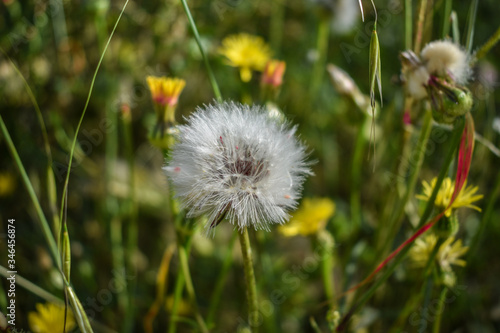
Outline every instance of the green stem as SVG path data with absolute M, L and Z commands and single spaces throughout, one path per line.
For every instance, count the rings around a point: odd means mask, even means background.
M 412 196 L 414 192 L 423 162 L 427 145 L 432 127 L 432 114 L 430 110 L 427 110 L 424 118 L 422 127 L 418 141 L 413 152 L 408 155 L 409 160 L 407 161 L 410 166 L 410 178 L 405 193 L 403 197 L 397 206 L 395 213 L 392 216 L 391 221 L 388 225 L 388 234 L 382 242 L 383 245 L 382 250 L 379 255 L 383 257 L 386 253 L 392 244 L 391 242 L 394 238 L 402 223 L 406 206 L 409 200 Z
M 405 326 L 405 323 L 408 317 L 417 307 L 420 302 L 421 298 L 421 294 L 418 290 L 418 288 L 413 288 L 413 290 L 417 290 L 417 292 L 414 292 L 413 294 L 408 300 L 403 308 L 403 309 L 399 314 L 398 318 L 392 326 L 390 330 L 389 329 L 389 333 L 397 333 L 401 332 L 401 328 Z
M 211 328 L 214 323 L 216 313 L 227 278 L 229 271 L 233 261 L 233 250 L 237 235 L 235 233 L 231 238 L 231 239 L 226 251 L 222 267 L 217 279 L 216 285 L 211 298 L 207 320 L 207 326 Z
M 216 98 L 218 102 L 222 102 L 222 98 L 219 87 L 212 70 L 210 64 L 206 55 L 203 47 L 201 41 L 196 25 L 192 16 L 186 0 L 181 0 L 184 10 L 188 18 L 189 23 L 193 32 L 194 36 L 204 61 L 204 62 L 209 78 L 211 84 Z
M 419 54 L 421 49 L 423 34 L 425 17 L 425 13 L 427 8 L 427 0 L 420 0 L 420 5 L 418 18 L 417 25 L 417 29 L 415 37 L 414 48 L 414 53 Z
M 433 280 L 431 276 L 427 276 L 429 277 L 424 277 L 424 285 L 422 289 L 423 299 L 423 303 L 421 309 L 421 314 L 422 318 L 426 318 L 427 313 L 432 292 L 433 286 Z M 428 320 L 422 320 L 421 319 L 419 332 L 425 332 L 428 324 Z
M 93 90 L 96 78 L 101 65 L 103 60 L 112 38 L 124 12 L 129 1 L 130 0 L 126 0 L 112 30 L 105 47 L 102 53 L 92 79 L 88 95 L 87 96 L 86 102 L 77 126 L 71 147 L 68 166 L 65 180 L 62 195 L 59 220 L 62 221 L 64 208 L 66 205 L 66 194 L 68 189 L 70 173 L 78 135 L 86 113 Z
M 451 16 L 451 21 L 453 37 L 453 40 L 455 44 L 459 44 L 460 42 L 460 34 L 458 24 L 458 17 L 456 12 L 454 11 L 452 11 Z
M 363 164 L 363 153 L 367 142 L 365 132 L 372 119 L 365 115 L 362 126 L 358 130 L 355 145 L 351 170 L 351 182 L 350 207 L 351 212 L 352 228 L 357 231 L 360 228 L 362 219 L 361 210 L 361 167 Z
M 495 32 L 488 40 L 477 52 L 475 57 L 475 61 L 476 61 L 486 55 L 491 49 L 494 45 L 500 41 L 500 26 Z
M 320 87 L 323 80 L 324 73 L 326 70 L 326 62 L 328 46 L 329 32 L 330 31 L 329 27 L 330 21 L 326 15 L 322 15 L 319 21 L 316 50 L 317 50 L 317 58 L 314 64 L 312 72 L 312 76 L 310 88 L 310 98 L 314 100 L 317 96 Z
M 332 278 L 334 265 L 333 264 L 333 253 L 327 253 L 322 253 L 321 268 L 322 278 L 325 292 L 327 299 L 332 300 L 329 306 L 333 309 L 335 308 L 334 287 L 334 283 Z
M 412 0 L 405 0 L 405 46 L 406 50 L 411 50 L 412 46 L 412 36 L 413 32 L 412 30 L 413 26 L 412 13 Z
M 184 288 L 184 283 L 185 281 L 184 276 L 181 271 L 177 274 L 177 278 L 175 283 L 174 292 L 174 298 L 172 307 L 170 313 L 170 320 L 168 329 L 168 333 L 175 333 L 176 331 L 177 315 L 179 308 L 180 301 L 182 297 L 182 292 Z
M 467 256 L 469 258 L 473 258 L 483 237 L 487 225 L 490 220 L 497 201 L 500 194 L 500 173 L 498 173 L 495 183 L 494 188 L 490 195 L 488 197 L 489 199 L 479 225 L 478 230 L 475 234 L 470 244 L 469 250 Z
M 449 149 L 446 155 L 431 196 L 428 201 L 425 209 L 420 219 L 418 228 L 421 228 L 428 220 L 434 208 L 434 202 L 444 179 L 448 171 L 448 167 L 452 161 L 456 150 L 459 146 L 464 128 L 465 124 L 464 117 L 461 117 L 456 120 L 453 131 Z M 364 305 L 371 297 L 375 292 L 392 274 L 396 268 L 401 262 L 403 260 L 413 244 L 412 243 L 404 248 L 400 252 L 378 280 L 377 280 L 361 298 L 357 304 L 355 304 L 345 317 L 341 324 L 345 325 L 348 319 Z
M 439 300 L 438 305 L 436 316 L 433 326 L 433 333 L 438 333 L 440 332 L 440 328 L 442 316 L 443 310 L 444 312 L 444 307 L 448 290 L 448 287 L 444 286 L 442 291 L 441 292 Z
M 205 323 L 201 315 L 197 304 L 195 292 L 190 272 L 189 267 L 187 252 L 186 247 L 178 246 L 179 259 L 184 277 L 186 289 L 191 300 L 191 304 L 194 308 L 196 320 L 202 332 L 207 333 L 209 332 Z
M 283 33 L 284 21 L 284 10 L 285 8 L 283 4 L 284 0 L 276 0 L 271 3 L 272 8 L 269 35 L 270 33 L 270 44 L 273 50 L 278 53 L 280 52 Z
M 127 232 L 126 255 L 128 259 L 128 267 L 132 270 L 136 270 L 134 258 L 137 250 L 138 232 L 139 234 L 137 217 L 138 211 L 136 199 L 135 176 L 133 142 L 132 127 L 131 123 L 132 119 L 130 114 L 122 114 L 122 121 L 124 132 L 124 141 L 125 151 L 129 172 L 129 185 L 128 206 L 129 220 L 127 226 Z M 129 283 L 128 294 L 128 305 L 126 318 L 130 318 L 125 323 L 124 327 L 130 332 L 133 326 L 133 323 L 135 307 L 132 303 L 134 296 L 136 285 L 136 280 L 134 280 Z
M 39 123 L 42 134 L 44 148 L 47 158 L 47 191 L 50 208 L 51 217 L 53 224 L 53 232 L 56 233 L 59 229 L 59 221 L 57 215 L 57 198 L 55 181 L 53 169 L 52 170 L 53 159 L 52 155 L 46 127 L 40 107 L 32 90 L 25 78 L 17 66 L 1 47 L 0 50 L 9 61 L 15 71 L 23 82 L 29 97 L 34 107 L 37 119 Z
M 475 23 L 477 15 L 478 0 L 472 0 L 470 5 L 469 12 L 467 30 L 467 34 L 466 41 L 465 45 L 468 52 L 470 53 L 472 49 L 473 40 L 474 34 Z
M 423 272 L 424 284 L 421 292 L 424 300 L 422 308 L 422 318 L 426 318 L 425 316 L 428 309 L 431 293 L 432 295 L 433 281 L 431 275 L 430 277 L 431 270 L 435 261 L 435 258 L 438 252 L 440 247 L 444 241 L 443 237 L 439 237 L 435 245 L 430 254 Z M 427 325 L 427 321 L 421 321 L 422 325 L 420 331 L 421 332 L 425 332 Z
M 258 323 L 259 314 L 257 296 L 256 282 L 254 272 L 252 260 L 252 252 L 248 233 L 248 229 L 246 227 L 240 232 L 238 232 L 239 236 L 243 259 L 245 278 L 247 293 L 248 310 L 249 314 L 249 318 L 250 326 L 253 333 L 257 332 L 257 328 L 253 326 Z
M 25 187 L 29 195 L 39 219 L 41 223 L 42 230 L 52 255 L 59 269 L 61 269 L 61 260 L 56 242 L 50 228 L 42 209 L 31 182 L 27 174 L 19 155 L 1 115 L 0 116 L 0 127 L 9 150 L 22 178 Z
M 38 286 L 20 275 L 16 273 L 16 284 L 42 299 L 48 302 L 63 306 L 65 305 L 65 301 L 59 297 L 54 295 Z M 100 332 L 109 333 L 117 333 L 117 332 L 90 318 L 91 325 Z M 11 273 L 3 266 L 0 265 L 0 275 L 6 277 L 4 278 L 10 277 Z
M 447 37 L 450 30 L 450 23 L 452 7 L 452 0 L 446 0 L 445 3 L 443 18 L 443 23 L 442 38 L 446 38 Z

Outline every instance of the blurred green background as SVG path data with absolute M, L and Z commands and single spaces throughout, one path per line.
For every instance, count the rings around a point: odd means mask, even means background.
M 365 146 L 359 178 L 352 179 L 354 144 L 364 116 L 350 101 L 338 94 L 330 83 L 325 69 L 320 76 L 317 92 L 312 87 L 318 29 L 321 21 L 328 20 L 329 32 L 326 62 L 335 64 L 350 74 L 365 95 L 368 91 L 368 47 L 373 17 L 370 3 L 365 1 L 365 23 L 361 21 L 357 1 L 198 0 L 188 2 L 224 98 L 240 100 L 243 90 L 259 103 L 259 74 L 248 84 L 241 83 L 237 69 L 227 66 L 217 51 L 224 36 L 245 32 L 263 37 L 270 45 L 275 58 L 286 61 L 286 73 L 277 104 L 292 122 L 298 124 L 301 138 L 310 148 L 315 175 L 306 182 L 304 197 L 322 196 L 334 199 L 337 209 L 327 228 L 336 239 L 336 276 L 338 293 L 367 275 L 375 264 L 373 240 L 389 192 L 394 190 L 393 176 L 399 160 L 403 131 L 403 89 L 399 79 L 400 65 L 398 54 L 405 49 L 403 3 L 399 1 L 375 1 L 379 15 L 378 30 L 382 60 L 383 106 L 377 118 L 375 171 Z M 132 146 L 138 209 L 138 250 L 127 258 L 136 270 L 125 273 L 135 286 L 133 317 L 127 317 L 119 293 L 110 293 L 111 299 L 99 303 L 94 318 L 115 331 L 143 332 L 142 320 L 155 298 L 155 279 L 165 248 L 175 240 L 162 153 L 148 142 L 148 135 L 156 118 L 145 78 L 149 75 L 177 76 L 186 80 L 186 87 L 180 97 L 176 116 L 179 123 L 198 106 L 215 99 L 203 63 L 180 1 L 130 1 L 116 30 L 98 74 L 80 134 L 69 185 L 67 216 L 72 246 L 72 282 L 82 302 L 102 296 L 117 273 L 113 258 L 113 237 L 120 235 L 127 240 L 127 231 L 112 233 L 114 219 L 126 225 L 130 218 L 127 152 L 121 109 L 123 103 L 131 106 Z M 24 83 L 5 55 L 12 59 L 28 82 L 42 110 L 52 150 L 59 203 L 72 139 L 88 94 L 94 71 L 124 2 L 120 1 L 27 1 L 3 0 L 0 4 L 0 45 L 5 53 L 0 56 L 0 111 L 45 211 L 50 210 L 45 188 L 45 155 L 40 127 Z M 266 301 L 277 287 L 287 295 L 283 303 L 275 306 L 262 331 L 312 332 L 308 317 L 315 316 L 326 331 L 324 299 L 319 271 L 310 272 L 297 286 L 284 281 L 283 274 L 300 266 L 311 252 L 310 239 L 303 237 L 285 238 L 274 231 L 254 234 L 260 240 L 255 264 L 261 299 Z M 500 206 L 497 201 L 478 251 L 457 274 L 461 293 L 446 307 L 441 332 L 500 332 L 500 261 L 497 256 L 500 250 Z M 33 207 L 2 137 L 0 141 L 0 226 L 3 237 L 8 218 L 16 218 L 16 258 L 19 275 L 62 298 L 57 270 L 53 266 Z M 500 144 L 498 72 L 500 50 L 498 46 L 476 64 L 470 88 L 476 97 L 473 112 L 477 132 L 498 148 Z M 388 332 L 418 279 L 404 263 L 358 317 L 359 332 Z M 191 255 L 191 270 L 201 310 L 205 312 L 234 228 L 223 222 L 212 239 L 196 234 Z M 231 267 L 218 310 L 214 332 L 235 332 L 245 316 L 246 304 L 240 255 L 235 247 L 235 264 Z M 468 183 L 478 186 L 485 197 L 478 205 L 484 209 L 499 172 L 499 157 L 477 142 Z M 498 27 L 498 0 L 479 1 L 472 49 L 482 46 Z M 19 287 L 16 294 L 18 327 L 28 327 L 27 316 L 42 299 Z M 447 146 L 438 144 L 426 158 L 420 181 L 436 176 Z M 443 1 L 431 1 L 436 13 L 424 32 L 424 43 L 441 37 Z M 461 216 L 461 236 L 466 244 L 478 226 L 482 214 L 467 209 Z M 349 199 L 354 187 L 361 193 L 361 228 L 353 228 Z M 463 41 L 470 2 L 453 1 Z M 155 320 L 155 332 L 165 331 L 169 318 L 164 308 Z M 174 257 L 169 275 L 168 300 L 179 266 Z M 0 238 L 1 265 L 6 265 L 7 255 L 4 238 Z M 404 333 L 417 331 L 409 319 L 401 328 Z M 191 325 L 180 322 L 178 332 L 191 332 Z M 0 308 L 3 313 L 8 298 L 0 291 Z M 395 245 L 407 238 L 404 232 L 398 234 Z M 419 116 L 413 116 L 416 129 L 419 125 Z M 7 288 L 6 279 L 1 279 L 4 293 Z M 418 1 L 413 1 L 415 18 Z

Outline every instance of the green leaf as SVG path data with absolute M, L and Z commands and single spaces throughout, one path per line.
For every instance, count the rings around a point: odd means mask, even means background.
M 370 43 L 369 62 L 369 68 L 370 90 L 370 100 L 372 108 L 373 114 L 375 110 L 375 84 L 377 84 L 380 96 L 380 101 L 382 106 L 382 96 L 381 73 L 381 66 L 380 47 L 378 37 L 376 30 L 376 25 L 375 23 L 371 37 Z

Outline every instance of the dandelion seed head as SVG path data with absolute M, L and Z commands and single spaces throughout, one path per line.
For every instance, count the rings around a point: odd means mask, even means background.
M 454 81 L 459 84 L 466 84 L 470 76 L 471 72 L 469 64 L 469 57 L 466 52 L 458 45 L 448 40 L 438 40 L 430 43 L 425 46 L 421 53 L 421 57 L 429 73 L 441 76 L 444 75 L 451 75 Z
M 269 225 L 274 223 L 283 224 L 289 218 L 288 211 L 295 208 L 306 176 L 312 174 L 305 159 L 306 155 L 305 148 L 295 136 L 296 127 L 290 127 L 287 122 L 280 122 L 269 117 L 265 109 L 258 106 L 248 106 L 232 102 L 204 106 L 189 117 L 187 125 L 181 126 L 178 141 L 171 153 L 171 159 L 165 170 L 183 207 L 188 209 L 188 216 L 198 216 L 206 213 L 208 217 L 206 228 L 210 231 L 212 224 L 217 223 L 225 216 L 231 224 L 242 228 L 251 226 L 257 229 L 269 229 Z
M 407 75 L 407 87 L 408 93 L 416 99 L 421 99 L 427 97 L 427 92 L 425 86 L 429 79 L 429 73 L 425 67 L 422 66 L 418 67 Z

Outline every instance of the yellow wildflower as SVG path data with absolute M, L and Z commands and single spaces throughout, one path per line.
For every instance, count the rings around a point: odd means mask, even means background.
M 153 101 L 158 104 L 162 106 L 169 105 L 167 106 L 175 107 L 177 104 L 179 96 L 184 88 L 186 83 L 184 79 L 174 78 L 161 77 L 147 76 L 147 82 L 149 87 L 152 94 Z
M 15 189 L 16 185 L 14 176 L 12 173 L 6 172 L 1 172 L 0 175 L 0 197 L 7 196 L 11 194 Z
M 446 272 L 452 272 L 451 265 L 454 265 L 464 267 L 466 264 L 465 260 L 459 258 L 468 251 L 468 246 L 463 246 L 461 240 L 455 240 L 453 236 L 446 239 L 441 245 L 436 256 L 436 258 L 442 270 Z M 416 266 L 423 267 L 425 266 L 437 242 L 437 238 L 435 234 L 430 234 L 423 237 L 416 239 L 414 245 L 410 251 L 410 257 Z
M 155 109 L 157 118 L 155 128 L 154 127 L 152 138 L 157 138 L 157 133 L 163 140 L 164 135 L 173 124 L 175 124 L 175 112 L 177 105 L 179 96 L 184 88 L 186 83 L 184 79 L 148 76 L 147 80 L 152 96 L 152 98 L 155 104 Z
M 28 319 L 31 330 L 35 333 L 43 333 L 62 332 L 65 318 L 65 307 L 51 303 L 41 304 L 39 302 L 36 306 L 37 311 L 28 313 Z M 68 309 L 66 319 L 66 326 L 65 331 L 68 332 L 74 329 L 76 325 L 74 319 L 73 315 L 70 309 Z
M 289 237 L 299 235 L 303 235 L 305 236 L 317 233 L 317 232 L 325 227 L 328 220 L 335 213 L 335 205 L 333 201 L 327 198 L 305 198 L 297 211 L 293 215 L 288 223 L 279 227 L 279 232 L 285 236 Z
M 241 80 L 244 82 L 250 81 L 252 74 L 252 70 L 261 71 L 265 68 L 267 62 L 271 56 L 271 51 L 269 47 L 261 37 L 250 35 L 245 33 L 241 33 L 236 35 L 231 35 L 225 38 L 222 42 L 222 46 L 219 50 L 219 53 L 226 57 L 230 66 L 239 67 Z
M 483 195 L 474 195 L 478 191 L 478 187 L 469 186 L 465 183 L 461 190 L 452 204 L 450 208 L 446 210 L 445 215 L 450 218 L 453 209 L 456 209 L 462 207 L 467 207 L 472 208 L 478 211 L 482 210 L 478 207 L 471 204 L 483 198 Z M 454 190 L 455 184 L 456 183 L 449 178 L 445 178 L 436 197 L 435 206 L 441 209 L 446 209 L 450 203 Z M 417 199 L 428 201 L 432 193 L 438 178 L 434 178 L 430 183 L 423 181 L 424 193 L 416 196 Z

